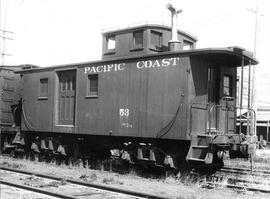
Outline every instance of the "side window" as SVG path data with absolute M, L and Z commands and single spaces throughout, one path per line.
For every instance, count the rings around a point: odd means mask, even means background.
M 87 96 L 90 97 L 94 97 L 98 96 L 98 74 L 90 74 L 92 75 L 88 75 L 87 84 Z
M 133 32 L 133 46 L 132 46 L 134 49 L 143 48 L 143 31 L 141 30 L 142 31 L 137 31 Z
M 224 75 L 223 78 L 223 94 L 224 96 L 228 96 L 232 97 L 232 76 L 228 75 Z
M 39 97 L 42 98 L 48 98 L 48 78 L 42 78 L 41 80 L 40 78 L 39 91 Z
M 107 44 L 106 43 L 107 47 L 106 45 L 107 50 L 115 50 L 115 46 L 116 44 L 115 39 L 115 35 L 110 35 L 112 36 L 107 36 L 106 40 Z
M 155 50 L 160 50 L 162 46 L 162 33 L 155 31 L 151 31 L 151 48 Z

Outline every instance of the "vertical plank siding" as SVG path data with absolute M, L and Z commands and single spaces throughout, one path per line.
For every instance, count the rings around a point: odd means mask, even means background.
M 61 96 L 57 96 L 59 84 L 56 73 L 62 73 L 52 70 L 39 71 L 24 74 L 24 94 L 23 104 L 26 114 L 27 120 L 34 130 L 48 132 L 52 131 L 61 132 L 72 132 L 80 134 L 144 137 L 153 138 L 165 134 L 163 138 L 185 139 L 186 135 L 187 105 L 187 73 L 186 69 L 189 62 L 189 57 L 165 56 L 164 57 L 129 60 L 125 61 L 125 70 L 98 73 L 98 94 L 95 98 L 87 96 L 87 92 L 88 74 L 85 74 L 85 68 L 79 64 L 77 67 L 77 95 L 77 99 L 66 97 Z M 143 67 L 139 69 L 137 66 L 138 61 L 157 60 L 160 64 L 164 58 L 174 58 L 177 57 L 177 64 L 173 65 L 147 68 Z M 38 85 L 39 79 L 44 77 L 48 78 L 49 95 L 47 100 L 38 100 Z M 69 119 L 74 115 L 70 107 L 75 99 L 76 106 L 75 126 L 76 132 L 69 130 L 71 127 L 65 126 L 69 123 L 61 123 L 62 118 Z M 161 130 L 172 122 L 174 120 L 170 128 L 168 134 Z M 119 60 L 107 64 L 118 64 L 123 62 Z M 94 68 L 103 63 L 99 62 L 93 65 Z M 67 66 L 66 70 L 71 70 Z M 60 98 L 60 103 L 56 101 Z M 59 107 L 59 111 L 56 111 L 57 107 Z M 23 129 L 27 130 L 26 125 Z M 31 108 L 34 105 L 35 109 Z M 177 111 L 179 107 L 180 111 Z

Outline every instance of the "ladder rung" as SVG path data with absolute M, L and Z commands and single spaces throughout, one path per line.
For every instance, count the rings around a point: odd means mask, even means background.
M 194 158 L 188 158 L 189 161 L 195 161 L 204 162 L 205 160 L 204 159 Z

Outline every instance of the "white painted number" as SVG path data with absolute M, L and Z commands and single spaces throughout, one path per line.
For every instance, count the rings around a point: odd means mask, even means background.
M 119 113 L 121 117 L 125 116 L 129 116 L 129 109 L 119 109 Z

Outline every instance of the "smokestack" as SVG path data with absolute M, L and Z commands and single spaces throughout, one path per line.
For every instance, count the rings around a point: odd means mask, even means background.
M 169 42 L 169 50 L 172 51 L 177 51 L 182 50 L 181 47 L 181 41 L 178 40 L 178 34 L 177 21 L 177 17 L 178 13 L 181 13 L 182 11 L 181 9 L 177 9 L 170 4 L 167 4 L 167 8 L 171 13 L 171 19 L 172 33 L 172 37 L 170 41 Z

